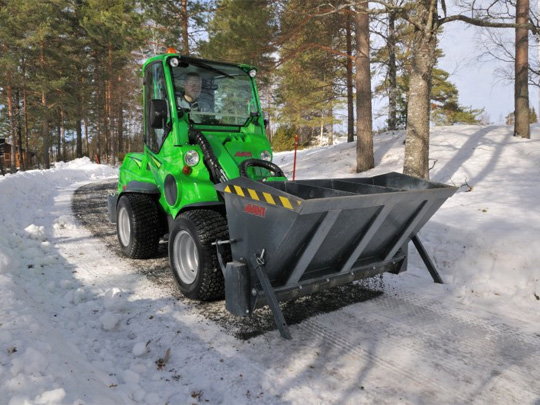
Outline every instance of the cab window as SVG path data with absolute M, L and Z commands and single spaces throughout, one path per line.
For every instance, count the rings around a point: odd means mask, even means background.
M 165 128 L 152 128 L 150 116 L 151 100 L 163 100 L 167 102 L 167 96 L 166 83 L 162 64 L 159 62 L 147 66 L 145 74 L 145 142 L 148 148 L 157 154 L 161 148 L 166 137 L 167 131 Z
M 172 68 L 172 75 L 177 107 L 188 113 L 191 121 L 197 124 L 215 125 L 240 126 L 246 125 L 251 118 L 252 114 L 258 114 L 257 102 L 253 92 L 249 74 L 239 67 L 215 62 L 190 60 Z

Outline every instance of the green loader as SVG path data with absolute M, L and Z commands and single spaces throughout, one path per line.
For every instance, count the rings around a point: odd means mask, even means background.
M 215 300 L 223 297 L 224 291 L 223 279 L 214 248 L 208 243 L 228 239 L 226 215 L 223 199 L 213 185 L 240 176 L 240 163 L 247 162 L 243 167 L 250 178 L 257 180 L 285 179 L 280 169 L 271 163 L 272 155 L 271 148 L 265 133 L 265 123 L 255 82 L 256 69 L 250 66 L 214 62 L 168 53 L 151 58 L 143 65 L 144 129 L 144 152 L 127 154 L 119 172 L 118 194 L 109 197 L 109 210 L 112 222 L 116 222 L 118 239 L 122 252 L 130 258 L 141 259 L 153 257 L 157 251 L 160 238 L 169 233 L 169 255 L 171 267 L 181 292 L 187 297 L 202 300 Z
M 395 173 L 368 178 L 287 181 L 283 171 L 272 162 L 272 151 L 265 132 L 266 121 L 261 106 L 255 81 L 256 69 L 250 65 L 221 63 L 168 53 L 151 58 L 143 65 L 144 129 L 144 152 L 126 154 L 119 173 L 118 193 L 108 196 L 110 221 L 116 223 L 119 245 L 124 255 L 138 260 L 155 256 L 161 238 L 168 236 L 168 253 L 171 270 L 180 290 L 186 297 L 199 300 L 216 300 L 224 298 L 227 309 L 237 316 L 250 316 L 256 308 L 269 304 L 282 336 L 291 337 L 278 302 L 386 272 L 399 273 L 406 270 L 409 241 L 413 241 L 436 282 L 442 281 L 416 234 L 456 188 Z

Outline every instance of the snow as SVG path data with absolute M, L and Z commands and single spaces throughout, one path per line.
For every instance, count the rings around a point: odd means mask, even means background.
M 531 141 L 513 137 L 510 128 L 506 126 L 458 126 L 434 128 L 431 141 L 430 164 L 434 166 L 430 172 L 431 180 L 460 187 L 459 192 L 445 203 L 421 232 L 422 240 L 429 245 L 438 266 L 447 275 L 446 280 L 457 291 L 473 286 L 476 294 L 487 295 L 500 294 L 520 300 L 525 304 L 540 294 L 540 211 L 538 207 L 539 192 L 537 182 L 540 175 L 540 128 L 534 127 Z M 335 177 L 353 177 L 355 145 L 342 143 L 334 146 L 304 150 L 298 152 L 297 175 L 302 178 Z M 403 131 L 376 136 L 376 168 L 370 171 L 368 175 L 382 174 L 391 171 L 400 171 L 403 164 Z M 275 161 L 292 177 L 292 152 L 278 154 Z
M 460 190 L 448 200 L 419 234 L 447 284 L 435 285 L 412 247 L 408 273 L 384 276 L 385 295 L 311 318 L 291 328 L 293 341 L 284 341 L 276 331 L 244 341 L 235 339 L 183 301 L 178 301 L 132 268 L 80 225 L 70 212 L 71 196 L 75 189 L 88 182 L 115 177 L 118 169 L 92 163 L 86 158 L 56 165 L 53 169 L 29 171 L 0 178 L 0 403 L 10 404 L 61 404 L 306 403 L 537 403 L 540 398 L 540 270 L 540 220 L 538 180 L 540 176 L 540 128 L 534 127 L 530 140 L 515 138 L 509 126 L 459 126 L 434 128 L 431 139 L 431 180 L 458 186 Z M 354 177 L 355 144 L 339 144 L 302 150 L 298 152 L 297 178 Z M 399 131 L 375 136 L 376 168 L 362 176 L 402 170 L 404 133 Z M 276 153 L 274 160 L 291 177 L 293 152 Z

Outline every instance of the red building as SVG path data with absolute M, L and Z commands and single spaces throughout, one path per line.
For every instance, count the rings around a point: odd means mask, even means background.
M 24 149 L 20 150 L 16 147 L 16 153 L 12 155 L 12 145 L 8 143 L 2 143 L 0 139 L 0 159 L 3 159 L 3 165 L 5 170 L 10 170 L 13 158 L 14 160 L 16 169 L 19 170 L 21 167 L 21 154 L 22 152 L 24 162 L 27 169 L 34 166 L 35 154 L 34 152 L 26 153 Z M 27 163 L 27 159 L 29 160 Z

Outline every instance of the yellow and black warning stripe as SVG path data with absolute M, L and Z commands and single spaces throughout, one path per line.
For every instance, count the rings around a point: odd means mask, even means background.
M 288 209 L 293 210 L 297 207 L 303 203 L 299 200 L 292 200 L 286 197 L 277 195 L 269 194 L 271 193 L 257 191 L 253 189 L 241 187 L 236 185 L 227 185 L 224 190 L 225 192 L 237 195 L 241 197 L 250 199 L 261 202 L 267 203 L 272 205 L 281 206 Z

